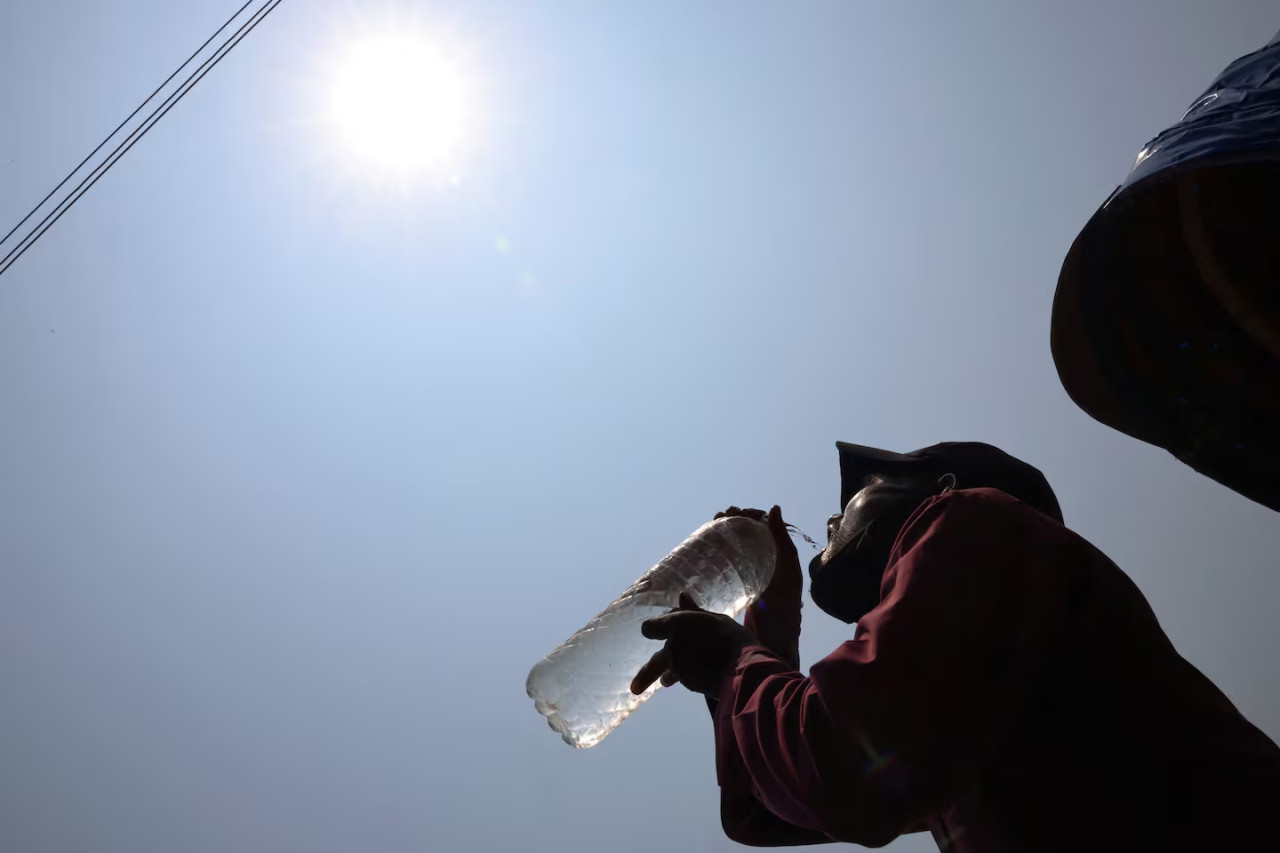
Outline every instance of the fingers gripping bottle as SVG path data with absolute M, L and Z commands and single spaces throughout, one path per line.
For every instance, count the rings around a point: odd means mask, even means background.
M 639 697 L 630 693 L 631 679 L 664 643 L 642 637 L 640 623 L 676 608 L 680 594 L 689 591 L 703 609 L 736 617 L 766 589 L 775 566 L 775 547 L 770 529 L 764 521 L 737 516 L 721 518 L 704 525 L 622 593 L 613 603 L 531 669 L 525 688 L 539 711 L 570 746 L 581 748 L 595 746 L 659 688 L 657 682 Z

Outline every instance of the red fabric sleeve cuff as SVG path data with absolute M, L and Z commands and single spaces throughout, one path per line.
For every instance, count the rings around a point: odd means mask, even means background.
M 774 661 L 790 666 L 788 662 L 776 652 L 763 644 L 751 644 L 743 648 L 734 665 L 726 670 L 717 688 L 716 697 L 718 704 L 715 716 L 716 730 L 718 738 L 721 732 L 720 723 L 727 723 L 732 716 L 737 705 L 736 696 L 740 676 L 744 667 L 750 663 L 755 656 L 762 655 L 769 661 Z
M 743 648 L 733 666 L 727 669 L 717 688 L 717 702 L 713 718 L 716 747 L 717 781 L 722 790 L 735 793 L 739 796 L 753 796 L 753 786 L 748 773 L 742 763 L 732 724 L 732 718 L 738 704 L 737 694 L 743 666 L 749 656 L 761 653 L 774 656 L 765 646 L 753 644 Z

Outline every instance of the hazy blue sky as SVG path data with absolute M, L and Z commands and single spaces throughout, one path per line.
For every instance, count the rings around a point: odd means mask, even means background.
M 1060 390 L 1047 345 L 1051 296 L 1065 249 L 1150 136 L 1173 121 L 1231 59 L 1262 45 L 1280 26 L 1275 2 L 1145 2 L 345 3 L 288 1 L 0 282 L 0 848 L 9 853 L 732 850 L 719 831 L 710 724 L 696 696 L 664 692 L 594 751 L 572 752 L 547 728 L 523 693 L 527 669 L 701 522 L 728 504 L 782 505 L 787 518 L 816 534 L 838 501 L 835 439 L 906 450 L 944 439 L 990 440 L 1040 466 L 1057 489 L 1069 524 L 1113 557 L 1146 592 L 1176 645 L 1269 734 L 1280 737 L 1278 517 L 1081 413 Z M 2 234 L 234 8 L 234 0 L 9 3 L 0 32 L 0 222 Z M 461 186 L 391 193 L 338 159 L 309 118 L 337 32 L 400 15 L 427 22 L 462 48 L 484 94 Z M 807 665 L 848 636 L 850 630 L 809 606 L 802 650 Z M 891 849 L 933 850 L 921 836 Z

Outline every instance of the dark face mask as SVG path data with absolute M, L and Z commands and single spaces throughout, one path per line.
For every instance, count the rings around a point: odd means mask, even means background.
M 854 623 L 879 604 L 882 578 L 899 531 L 919 504 L 932 494 L 932 478 L 915 481 L 896 481 L 872 476 L 863 488 L 850 499 L 835 530 L 829 529 L 830 547 L 839 548 L 824 565 L 820 553 L 810 563 L 811 595 L 816 605 L 826 613 L 847 623 Z
M 868 537 L 859 542 L 851 542 L 823 566 L 820 553 L 810 563 L 810 594 L 815 604 L 826 613 L 846 623 L 855 623 L 879 604 L 881 583 L 893 543 L 884 546 Z

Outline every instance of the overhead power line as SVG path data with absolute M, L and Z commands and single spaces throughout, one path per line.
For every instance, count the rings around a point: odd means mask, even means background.
M 174 71 L 72 170 L 0 240 L 2 246 L 20 228 L 63 186 L 93 157 L 149 103 L 188 65 L 254 1 L 249 0 L 238 10 Z
M 232 50 L 284 0 L 267 0 L 229 36 L 157 107 L 117 145 L 115 149 L 66 195 L 0 259 L 0 275 L 4 274 L 33 245 L 108 171 Z M 0 240 L 0 248 L 26 223 L 103 148 L 133 119 L 185 68 L 189 65 L 252 4 L 253 0 L 248 0 L 193 53 L 114 130 Z

